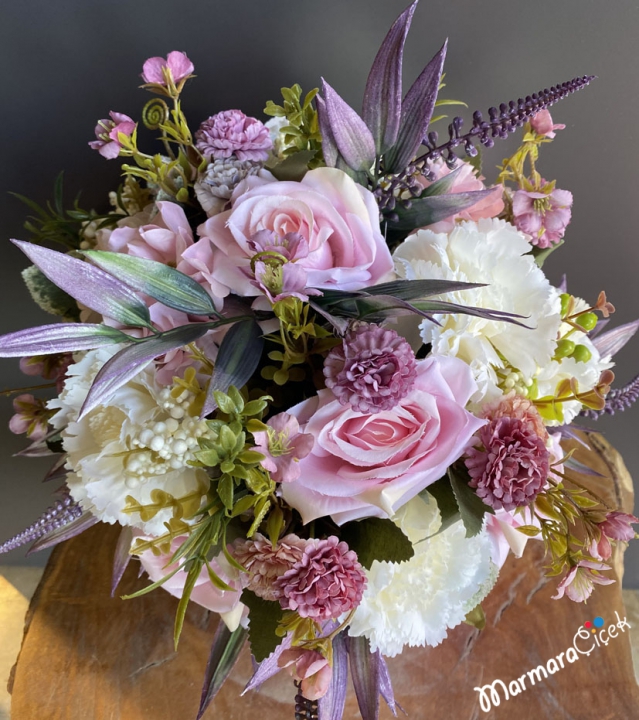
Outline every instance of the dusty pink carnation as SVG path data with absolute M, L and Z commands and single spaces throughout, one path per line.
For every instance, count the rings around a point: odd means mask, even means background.
M 573 201 L 572 193 L 566 190 L 554 189 L 550 193 L 544 192 L 542 184 L 542 191 L 533 191 L 519 190 L 514 193 L 512 207 L 514 223 L 517 228 L 531 237 L 531 243 L 541 248 L 548 248 L 560 242 L 571 219 L 571 208 Z
M 324 373 L 327 387 L 332 389 L 334 394 L 343 405 L 350 404 L 357 412 L 372 413 L 391 409 L 412 390 L 416 375 L 416 362 L 414 353 L 408 342 L 393 330 L 380 328 L 380 326 L 364 324 L 350 331 L 344 339 L 342 345 L 331 350 L 324 363 Z
M 226 110 L 210 117 L 202 123 L 196 134 L 196 146 L 205 156 L 217 159 L 227 158 L 233 155 L 242 161 L 246 160 L 260 162 L 265 161 L 272 146 L 269 130 L 264 124 L 255 118 L 249 117 L 239 110 Z
M 301 561 L 307 542 L 293 534 L 287 535 L 279 540 L 274 549 L 269 539 L 257 532 L 251 540 L 237 540 L 232 549 L 232 553 L 236 560 L 246 569 L 248 576 L 247 588 L 263 599 L 271 601 L 280 600 L 281 592 L 274 584 L 277 579 Z
M 136 123 L 128 116 L 122 113 L 111 111 L 109 114 L 111 119 L 103 119 L 99 120 L 95 128 L 95 134 L 97 139 L 88 143 L 91 148 L 97 150 L 101 155 L 107 159 L 114 159 L 118 157 L 122 146 L 119 140 L 119 132 L 130 137 L 135 129 Z
M 280 594 L 280 603 L 283 609 L 295 611 L 302 617 L 309 617 L 320 621 L 336 618 L 356 607 L 361 601 L 367 580 L 356 554 L 345 542 L 341 542 L 335 535 L 326 539 L 308 541 L 301 560 L 292 568 L 276 580 L 276 587 Z
M 497 510 L 503 508 L 508 511 L 530 503 L 544 489 L 550 470 L 550 452 L 546 446 L 548 434 L 537 411 L 529 401 L 511 396 L 499 406 L 488 413 L 489 422 L 481 428 L 478 434 L 481 446 L 471 449 L 465 462 L 471 477 L 470 487 L 476 488 L 477 494 L 485 503 Z

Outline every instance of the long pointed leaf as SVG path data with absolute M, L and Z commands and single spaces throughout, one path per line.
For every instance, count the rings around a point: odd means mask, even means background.
M 131 338 L 117 329 L 105 325 L 76 323 L 57 323 L 18 331 L 0 336 L 0 357 L 20 357 L 34 355 L 43 355 L 94 349 L 106 345 L 127 342 L 132 342 Z
M 238 321 L 225 335 L 220 346 L 202 413 L 203 417 L 212 412 L 216 406 L 213 392 L 217 390 L 224 392 L 232 385 L 239 389 L 245 385 L 255 372 L 261 358 L 264 341 L 261 329 L 254 319 Z
M 413 158 L 426 136 L 436 101 L 446 53 L 447 41 L 429 63 L 417 79 L 408 92 L 402 103 L 402 111 L 400 128 L 396 144 L 386 155 L 386 170 L 390 172 L 401 172 Z
M 342 720 L 344 711 L 347 691 L 348 671 L 348 655 L 343 631 L 333 639 L 333 657 L 332 678 L 328 691 L 319 701 L 319 720 Z
M 130 287 L 151 297 L 168 307 L 193 315 L 208 315 L 217 314 L 211 297 L 200 284 L 187 275 L 163 263 L 144 258 L 119 253 L 100 251 L 87 251 L 83 254 L 105 271 L 117 277 Z
M 379 655 L 380 675 L 380 690 L 381 694 L 394 716 L 397 717 L 397 709 L 399 708 L 403 710 L 395 700 L 392 684 L 388 667 L 382 655 Z
M 148 308 L 128 286 L 102 270 L 82 260 L 74 258 L 69 255 L 21 241 L 12 240 L 42 272 L 47 278 L 82 304 L 100 314 L 128 326 L 141 327 L 150 327 L 150 318 Z
M 409 231 L 442 221 L 473 206 L 495 191 L 494 189 L 439 195 L 424 196 L 412 201 L 410 208 L 398 206 L 396 210 L 397 219 L 388 223 L 393 230 L 402 230 Z
M 242 696 L 251 690 L 259 688 L 264 682 L 278 673 L 281 669 L 278 664 L 279 659 L 283 651 L 291 647 L 292 635 L 289 633 L 276 648 L 266 659 L 259 663 L 255 663 L 255 672 L 245 687 L 241 694 Z
M 68 524 L 53 531 L 42 537 L 34 543 L 26 554 L 27 556 L 31 554 L 54 546 L 62 542 L 80 534 L 99 522 L 98 518 L 89 512 L 85 512 L 79 517 Z
M 139 341 L 125 348 L 112 357 L 99 371 L 90 389 L 81 411 L 80 417 L 85 415 L 110 397 L 120 388 L 140 372 L 156 358 L 172 350 L 180 348 L 202 337 L 210 329 L 210 325 L 205 323 L 182 326 L 160 334 L 143 341 Z
M 248 635 L 248 631 L 241 626 L 231 633 L 224 623 L 220 620 L 214 639 L 206 669 L 199 710 L 196 720 L 201 720 L 204 713 L 228 677 L 239 657 Z
M 379 284 L 366 289 L 365 294 L 374 295 L 388 295 L 406 300 L 411 300 L 421 298 L 426 298 L 437 295 L 482 287 L 486 284 L 434 279 L 418 279 L 416 280 L 400 280 Z
M 394 145 L 398 137 L 401 115 L 402 93 L 402 62 L 405 42 L 417 4 L 416 0 L 397 19 L 386 36 L 374 60 L 367 82 L 364 95 L 362 118 L 372 133 L 377 153 L 381 154 Z
M 321 96 L 317 95 L 315 99 L 317 107 L 318 122 L 321 136 L 322 136 L 322 150 L 324 161 L 328 167 L 336 167 L 338 163 L 339 153 L 331 127 L 325 103 Z
M 111 593 L 111 597 L 114 597 L 117 588 L 131 559 L 130 553 L 133 537 L 132 526 L 124 526 L 121 530 L 115 550 L 112 576 Z
M 359 116 L 339 95 L 329 84 L 322 80 L 322 92 L 329 124 L 333 138 L 341 156 L 350 168 L 356 171 L 370 171 L 375 161 L 375 143 L 370 131 L 364 122 Z
M 606 331 L 596 336 L 592 341 L 602 357 L 612 357 L 623 348 L 636 333 L 639 328 L 639 320 L 634 321 Z
M 371 653 L 369 641 L 366 637 L 348 637 L 348 651 L 350 658 L 351 675 L 361 715 L 363 720 L 378 720 L 379 714 L 381 682 L 378 653 Z

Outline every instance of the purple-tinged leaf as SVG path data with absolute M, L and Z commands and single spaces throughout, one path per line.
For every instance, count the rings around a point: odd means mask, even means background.
M 112 575 L 111 593 L 111 597 L 114 597 L 117 588 L 131 559 L 130 551 L 133 539 L 133 531 L 131 526 L 123 526 L 119 536 L 114 555 L 114 559 Z
M 168 352 L 182 347 L 199 339 L 210 329 L 210 323 L 203 323 L 181 326 L 136 343 L 121 350 L 104 364 L 98 373 L 90 389 L 81 411 L 80 418 L 112 396 L 116 391 L 139 373 L 156 358 Z
M 329 167 L 336 167 L 338 162 L 339 152 L 333 135 L 328 116 L 325 103 L 321 96 L 317 95 L 315 99 L 317 107 L 318 121 L 321 137 L 322 135 L 322 151 L 325 164 Z
M 401 710 L 406 716 L 406 714 L 402 707 L 396 702 L 389 671 L 385 660 L 381 654 L 379 654 L 380 676 L 380 690 L 381 694 L 394 716 L 397 717 L 397 709 Z
M 441 294 L 485 287 L 487 284 L 435 279 L 418 279 L 414 280 L 396 280 L 372 286 L 361 292 L 365 295 L 388 295 L 406 300 L 426 298 Z
M 54 530 L 50 533 L 36 541 L 26 554 L 27 556 L 33 553 L 50 548 L 62 542 L 75 537 L 99 522 L 99 519 L 86 510 L 82 515 L 68 524 Z
M 582 437 L 581 433 L 587 433 L 593 430 L 584 426 L 581 426 L 573 424 L 567 425 L 563 425 L 558 427 L 556 432 L 560 434 L 562 438 L 566 438 L 574 440 L 589 450 L 591 450 L 590 446 Z
M 405 42 L 417 4 L 416 0 L 398 17 L 386 36 L 374 60 L 365 88 L 362 115 L 363 120 L 372 133 L 375 143 L 377 154 L 381 154 L 393 146 L 397 139 L 401 119 L 402 93 L 402 62 Z
M 65 478 L 69 471 L 66 467 L 67 455 L 63 455 L 57 459 L 53 465 L 45 475 L 42 482 L 47 482 L 60 479 Z
M 591 340 L 601 334 L 601 333 L 611 321 L 611 318 L 605 318 L 603 319 L 599 319 L 594 329 L 588 333 L 588 336 Z
M 621 350 L 636 333 L 639 328 L 639 319 L 635 321 L 619 326 L 596 336 L 592 341 L 594 345 L 602 357 L 612 357 Z
M 131 338 L 115 328 L 99 324 L 67 323 L 57 323 L 18 331 L 0 336 L 0 357 L 23 357 L 33 355 L 43 355 L 94 349 L 103 346 L 116 343 L 131 342 Z
M 568 283 L 567 279 L 567 275 L 565 272 L 562 276 L 562 280 L 557 288 L 558 289 L 560 293 L 567 293 Z
M 327 693 L 318 702 L 319 720 L 342 720 L 346 701 L 348 674 L 348 655 L 344 631 L 333 638 L 333 662 L 331 682 Z
M 203 287 L 189 276 L 163 263 L 145 258 L 120 253 L 100 251 L 87 251 L 82 253 L 102 269 L 116 277 L 130 287 L 151 297 L 166 306 L 188 314 L 204 316 L 217 315 L 213 300 Z
M 149 312 L 142 300 L 126 285 L 114 277 L 87 262 L 75 258 L 69 255 L 21 241 L 12 240 L 40 270 L 48 279 L 83 305 L 106 317 L 110 318 L 126 326 L 143 327 L 151 327 Z
M 199 710 L 197 720 L 201 719 L 209 705 L 219 691 L 230 674 L 239 657 L 249 632 L 240 625 L 233 633 L 229 631 L 225 623 L 220 620 L 214 639 L 206 669 Z
M 396 173 L 404 170 L 415 156 L 427 133 L 438 93 L 447 47 L 447 40 L 440 50 L 428 64 L 407 93 L 402 103 L 401 120 L 397 142 L 385 157 L 387 171 Z
M 398 206 L 396 210 L 397 219 L 389 222 L 389 227 L 395 230 L 409 231 L 439 222 L 446 219 L 471 207 L 493 193 L 495 188 L 485 190 L 441 195 L 423 196 L 414 200 L 409 208 Z
M 349 323 L 346 319 L 335 316 L 330 313 L 320 305 L 309 299 L 309 304 L 311 308 L 329 322 L 338 335 L 342 335 L 345 334 L 349 327 Z
M 581 462 L 577 460 L 573 457 L 570 457 L 564 461 L 565 468 L 572 470 L 580 474 L 589 476 L 600 477 L 606 477 L 598 472 Z
M 415 308 L 422 313 L 435 314 L 454 314 L 459 313 L 494 321 L 508 322 L 531 329 L 523 323 L 519 322 L 519 319 L 526 319 L 524 316 L 497 310 L 473 307 L 439 300 L 428 300 L 424 301 L 416 301 L 412 303 Z
M 291 645 L 292 638 L 292 634 L 287 634 L 281 643 L 276 648 L 266 659 L 259 663 L 254 660 L 253 655 L 252 658 L 254 663 L 255 671 L 241 694 L 242 696 L 251 690 L 259 688 L 262 684 L 275 675 L 281 670 L 278 664 L 279 659 L 284 650 L 289 649 Z
M 351 675 L 361 715 L 363 720 L 378 720 L 380 703 L 379 702 L 381 686 L 379 652 L 371 653 L 369 641 L 366 637 L 348 637 L 347 641 L 350 660 Z
M 376 160 L 375 144 L 371 133 L 364 122 L 359 116 L 338 94 L 329 84 L 322 80 L 323 94 L 323 99 L 332 136 L 341 156 L 349 167 L 356 171 L 370 171 Z
M 457 168 L 453 169 L 452 171 L 431 183 L 420 195 L 421 198 L 439 195 L 443 195 L 447 194 L 454 184 L 465 164 L 460 163 Z
M 211 413 L 216 407 L 213 391 L 226 392 L 231 385 L 240 390 L 253 375 L 261 359 L 264 341 L 261 329 L 256 319 L 242 320 L 233 325 L 225 335 L 220 345 L 213 372 L 202 412 L 203 417 Z
M 49 446 L 48 442 L 59 438 L 59 430 L 55 429 L 51 429 L 44 437 L 37 440 L 32 443 L 26 448 L 14 454 L 14 457 L 44 457 L 59 454 L 58 452 L 54 452 Z

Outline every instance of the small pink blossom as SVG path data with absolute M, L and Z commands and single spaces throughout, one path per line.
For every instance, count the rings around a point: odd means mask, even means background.
M 97 139 L 88 143 L 91 148 L 97 150 L 101 155 L 107 159 L 114 159 L 118 157 L 122 146 L 119 140 L 119 133 L 125 134 L 129 138 L 135 130 L 136 124 L 131 118 L 122 113 L 111 111 L 109 114 L 111 119 L 105 119 L 99 120 L 95 128 L 95 134 Z
M 362 324 L 349 332 L 344 339 L 342 345 L 332 349 L 324 362 L 324 373 L 327 385 L 343 405 L 350 404 L 353 409 L 365 413 L 373 413 L 390 409 L 409 393 L 414 383 L 416 375 L 416 365 L 415 354 L 406 340 L 391 329 L 385 329 L 375 325 Z
M 290 648 L 283 651 L 278 660 L 278 667 L 283 668 L 288 668 L 293 679 L 301 683 L 301 692 L 304 697 L 312 701 L 320 699 L 327 693 L 332 679 L 332 670 L 326 658 L 318 652 L 302 648 Z
M 235 156 L 241 161 L 265 162 L 273 145 L 268 128 L 261 122 L 255 118 L 247 116 L 239 110 L 227 110 L 212 116 L 203 122 L 195 135 L 197 148 L 208 158 L 221 159 Z
M 615 540 L 628 541 L 632 540 L 636 536 L 631 524 L 639 523 L 639 519 L 633 515 L 618 511 L 613 511 L 608 513 L 605 521 L 599 525 L 599 529 L 607 538 Z
M 25 375 L 32 376 L 40 376 L 45 379 L 55 381 L 58 393 L 62 391 L 67 370 L 69 366 L 73 361 L 73 357 L 71 353 L 63 353 L 49 355 L 24 357 L 20 359 L 20 369 Z
M 312 450 L 314 441 L 313 436 L 307 433 L 301 433 L 297 418 L 287 413 L 281 413 L 269 419 L 267 423 L 268 430 L 253 433 L 256 444 L 255 450 L 264 455 L 265 459 L 261 461 L 261 465 L 268 471 L 275 482 L 284 483 L 292 482 L 298 479 L 301 471 L 299 461 L 307 456 Z
M 553 120 L 550 113 L 547 109 L 545 109 L 538 112 L 530 121 L 531 128 L 536 134 L 547 137 L 551 139 L 556 136 L 555 130 L 562 130 L 566 128 L 565 124 L 553 124 Z
M 451 170 L 443 159 L 438 159 L 428 167 L 434 176 L 432 180 L 427 180 L 422 175 L 417 179 L 422 188 L 427 188 L 437 180 L 447 176 L 452 172 L 456 173 L 452 185 L 446 192 L 453 193 L 472 192 L 486 190 L 483 176 L 477 174 L 474 167 L 468 162 L 458 161 L 457 166 Z M 454 229 L 456 222 L 462 220 L 477 221 L 483 218 L 494 218 L 501 214 L 504 209 L 503 194 L 503 185 L 496 185 L 493 189 L 494 191 L 467 209 L 444 220 L 426 227 L 434 232 L 448 233 Z
M 47 409 L 45 401 L 41 399 L 37 399 L 31 394 L 21 394 L 13 400 L 13 407 L 16 414 L 11 417 L 9 423 L 10 430 L 15 434 L 25 434 L 32 441 L 37 442 L 41 440 L 47 435 L 49 419 L 53 413 Z
M 276 580 L 275 585 L 279 595 L 280 603 L 283 609 L 295 611 L 303 618 L 309 617 L 319 621 L 333 619 L 355 608 L 361 601 L 367 581 L 363 568 L 358 561 L 356 553 L 349 549 L 348 545 L 335 536 L 331 536 L 326 539 L 308 541 L 301 560 L 292 568 Z
M 167 86 L 167 78 L 166 80 L 164 69 L 170 73 L 172 81 L 176 86 L 181 81 L 189 77 L 194 71 L 194 66 L 185 53 L 180 51 L 173 51 L 168 54 L 166 59 L 159 57 L 153 57 L 146 60 L 143 66 L 142 76 L 145 82 L 158 85 Z
M 565 190 L 555 189 L 550 192 L 544 192 L 543 187 L 547 184 L 544 180 L 540 191 L 517 190 L 514 194 L 512 204 L 514 223 L 517 228 L 531 237 L 530 243 L 538 247 L 544 249 L 560 242 L 571 219 L 571 209 L 573 201 L 572 193 Z
M 307 541 L 293 534 L 287 535 L 279 539 L 274 549 L 270 540 L 256 532 L 251 540 L 237 540 L 231 549 L 233 556 L 246 570 L 248 574 L 247 588 L 263 599 L 270 601 L 278 601 L 280 597 L 280 591 L 276 588 L 274 583 L 278 578 L 297 564 L 302 558 Z
M 586 560 L 580 560 L 568 573 L 558 585 L 557 592 L 552 599 L 561 599 L 565 594 L 572 600 L 576 602 L 585 602 L 591 594 L 594 588 L 594 584 L 608 585 L 615 582 L 614 578 L 610 578 L 600 575 L 601 571 L 605 571 L 610 569 L 605 563 Z

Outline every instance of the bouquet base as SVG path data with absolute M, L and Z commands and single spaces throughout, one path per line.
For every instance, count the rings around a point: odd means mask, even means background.
M 177 600 L 160 590 L 132 601 L 109 597 L 112 557 L 119 530 L 101 524 L 55 549 L 28 613 L 22 649 L 10 681 L 13 720 L 113 720 L 195 720 L 202 679 L 218 617 L 195 605 L 189 607 L 178 654 L 173 650 L 173 622 Z M 414 648 L 388 662 L 397 700 L 414 720 L 456 720 L 516 717 L 520 720 L 535 720 L 539 718 L 630 719 L 639 717 L 639 690 L 635 682 L 628 630 L 613 640 L 514 697 L 486 713 L 480 709 L 477 688 L 500 678 L 506 684 L 567 650 L 580 626 L 599 615 L 609 624 L 625 616 L 620 583 L 597 587 L 587 605 L 551 599 L 556 584 L 544 578 L 542 544 L 531 540 L 522 559 L 508 558 L 495 589 L 483 604 L 488 624 L 484 633 L 464 624 L 451 631 L 447 640 L 438 648 Z M 247 646 L 229 680 L 203 718 L 279 720 L 294 717 L 294 685 L 286 672 L 266 683 L 259 692 L 238 697 L 253 670 Z M 632 483 L 621 458 L 601 436 L 592 435 L 592 453 L 577 445 L 576 457 L 608 477 L 582 477 L 614 506 L 632 511 Z M 138 565 L 134 561 L 128 569 L 118 593 L 127 594 L 148 584 L 137 577 Z M 352 687 L 347 700 L 345 717 L 359 717 Z M 624 570 L 621 551 L 613 562 L 618 579 Z M 393 717 L 383 705 L 379 718 Z

